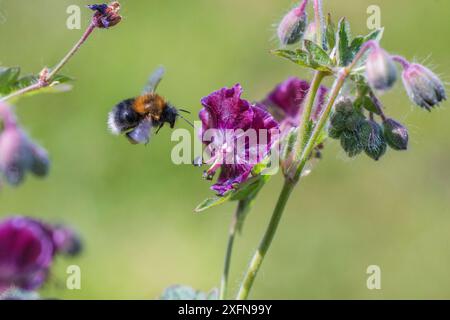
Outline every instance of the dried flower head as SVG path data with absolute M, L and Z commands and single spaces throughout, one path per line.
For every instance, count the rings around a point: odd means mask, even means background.
M 100 4 L 88 5 L 88 8 L 96 12 L 92 18 L 92 23 L 98 28 L 109 28 L 114 26 L 120 22 L 122 18 L 119 14 L 120 8 L 120 4 L 117 0 L 108 4 Z

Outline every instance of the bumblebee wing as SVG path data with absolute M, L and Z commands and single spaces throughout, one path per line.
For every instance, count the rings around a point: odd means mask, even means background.
M 147 85 L 144 89 L 143 94 L 154 93 L 156 90 L 165 73 L 165 70 L 163 66 L 159 66 L 150 76 Z
M 130 132 L 126 133 L 126 136 L 130 143 L 135 144 L 148 144 L 150 140 L 151 132 L 152 134 L 151 130 L 153 126 L 152 120 L 148 117 L 142 120 L 137 127 L 136 127 L 132 130 Z

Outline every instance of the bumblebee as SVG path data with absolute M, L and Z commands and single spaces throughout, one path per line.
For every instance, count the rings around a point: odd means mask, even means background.
M 155 92 L 164 75 L 165 71 L 163 67 L 159 67 L 150 77 L 146 87 L 141 95 L 137 97 L 124 100 L 116 105 L 109 114 L 108 119 L 108 125 L 111 132 L 117 135 L 124 134 L 132 144 L 148 144 L 152 129 L 156 127 L 156 135 L 166 123 L 169 124 L 170 128 L 174 128 L 177 118 L 180 117 L 193 127 L 193 124 L 180 115 L 179 111 L 189 113 L 188 111 L 182 109 L 178 109 L 173 106 L 163 97 Z

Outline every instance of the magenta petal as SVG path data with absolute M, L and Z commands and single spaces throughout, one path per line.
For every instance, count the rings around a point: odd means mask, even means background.
M 201 102 L 204 108 L 200 113 L 200 118 L 205 126 L 208 128 L 221 128 L 228 129 L 245 128 L 250 125 L 252 117 L 252 112 L 250 103 L 248 101 L 241 99 L 242 89 L 241 84 L 237 84 L 231 88 L 224 88 L 217 91 L 202 99 Z M 206 111 L 208 115 L 203 114 Z
M 27 290 L 32 290 L 38 288 L 43 282 L 53 259 L 54 249 L 52 241 L 47 232 L 34 220 L 22 217 L 13 217 L 0 224 L 0 287 L 3 288 L 14 286 Z
M 213 154 L 214 165 L 208 170 L 208 174 L 213 174 L 220 166 L 221 172 L 217 181 L 212 187 L 219 195 L 223 195 L 227 192 L 248 179 L 251 173 L 252 168 L 268 154 L 274 142 L 270 129 L 278 130 L 278 124 L 269 112 L 259 106 L 252 105 L 248 101 L 241 99 L 242 87 L 238 84 L 231 88 L 224 88 L 217 91 L 202 99 L 202 103 L 204 107 L 199 113 L 199 117 L 202 122 L 201 138 L 207 129 L 216 129 L 217 139 L 214 135 L 212 141 L 202 141 L 207 145 L 212 145 L 214 150 L 218 149 L 222 151 Z M 234 130 L 239 130 L 241 135 L 243 134 L 250 133 L 249 130 L 255 130 L 257 140 L 250 143 L 249 139 L 241 141 L 242 146 L 238 148 L 239 133 Z M 230 139 L 236 144 L 231 148 L 229 142 L 223 138 L 230 129 L 235 135 Z M 228 159 L 228 155 L 235 159 L 233 163 L 226 162 L 222 159 Z M 267 130 L 267 135 L 265 135 L 263 130 Z
M 280 123 L 287 123 L 291 126 L 298 126 L 300 121 L 304 103 L 310 87 L 309 82 L 295 77 L 291 77 L 275 87 L 275 88 L 264 101 L 263 104 Z M 328 90 L 325 86 L 320 86 L 317 94 L 315 103 L 312 114 L 315 121 L 322 110 L 325 103 L 325 98 Z

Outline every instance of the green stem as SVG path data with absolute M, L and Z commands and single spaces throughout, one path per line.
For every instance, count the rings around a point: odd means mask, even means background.
M 302 152 L 296 167 L 297 168 L 294 176 L 294 180 L 298 180 L 316 144 L 317 139 L 325 126 L 329 118 L 333 106 L 345 81 L 347 76 L 346 72 L 343 72 L 336 80 L 330 97 L 328 103 L 326 107 L 322 113 L 314 129 L 308 142 Z
M 221 301 L 226 299 L 229 274 L 231 261 L 233 246 L 237 228 L 238 217 L 241 205 L 242 205 L 240 200 L 236 211 L 232 218 L 229 229 L 229 233 L 226 252 L 223 272 L 221 282 L 219 298 Z
M 264 236 L 259 245 L 250 263 L 243 280 L 237 296 L 238 301 L 247 299 L 256 276 L 270 246 L 275 234 L 287 202 L 296 183 L 286 180 L 285 182 L 269 224 L 265 232 Z
M 322 47 L 324 46 L 323 25 L 322 26 L 323 21 L 322 2 L 321 0 L 314 0 L 314 7 L 315 21 L 315 25 L 317 32 L 317 43 Z
M 367 50 L 376 43 L 369 41 L 359 51 L 350 65 L 341 69 L 333 85 L 327 106 L 321 114 L 308 141 L 297 162 L 298 166 L 296 170 L 294 178 L 287 177 L 268 226 L 261 242 L 253 256 L 240 287 L 237 297 L 238 300 L 242 300 L 247 299 L 253 283 L 276 232 L 278 226 L 287 202 L 292 192 L 298 181 L 311 153 L 316 145 L 318 137 L 326 124 L 328 120 L 335 102 L 347 78 L 352 70 Z
M 305 102 L 304 108 L 302 114 L 301 127 L 298 133 L 298 136 L 296 149 L 298 153 L 302 150 L 307 139 L 306 134 L 309 123 L 314 105 L 317 93 L 321 83 L 326 74 L 320 71 L 316 71 L 312 80 Z
M 95 26 L 92 22 L 83 34 L 79 41 L 78 41 L 66 55 L 57 65 L 57 66 L 52 69 L 50 73 L 46 74 L 45 71 L 48 69 L 44 69 L 41 73 L 39 81 L 29 86 L 16 91 L 8 95 L 1 98 L 0 101 L 3 102 L 20 96 L 49 86 L 52 84 L 52 80 L 55 76 L 78 50 L 87 39 L 94 30 Z

